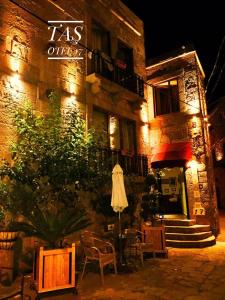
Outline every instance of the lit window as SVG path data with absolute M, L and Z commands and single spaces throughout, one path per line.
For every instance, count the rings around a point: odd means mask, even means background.
M 134 121 L 116 116 L 117 115 L 112 115 L 97 108 L 94 108 L 93 113 L 93 126 L 96 132 L 98 138 L 104 148 L 107 147 L 111 148 L 113 150 L 120 150 L 126 155 L 133 155 L 136 151 L 136 125 Z
M 154 89 L 155 95 L 155 115 L 161 115 L 179 111 L 179 100 L 178 81 L 175 79 L 168 81 L 155 85 Z

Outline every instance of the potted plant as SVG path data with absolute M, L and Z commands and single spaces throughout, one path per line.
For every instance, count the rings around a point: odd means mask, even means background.
M 12 215 L 3 207 L 5 206 L 0 205 L 0 249 L 8 250 L 12 249 L 14 245 L 18 235 L 18 232 L 9 228 L 9 225 L 11 221 Z
M 149 222 L 154 226 L 157 222 L 157 217 L 159 210 L 159 201 L 161 193 L 158 190 L 157 185 L 157 181 L 154 175 L 152 174 L 148 174 L 145 179 L 146 191 L 142 198 L 141 207 L 141 217 L 143 218 L 144 222 Z
M 33 276 L 38 294 L 42 294 L 47 292 L 59 290 L 74 291 L 76 290 L 75 274 L 75 246 L 74 242 L 71 247 L 64 244 L 64 242 L 66 237 L 88 226 L 90 222 L 84 210 L 81 210 L 76 207 L 61 207 L 57 209 L 51 206 L 44 208 L 34 203 L 33 206 L 29 205 L 29 211 L 27 208 L 22 211 L 23 221 L 15 222 L 11 223 L 11 227 L 22 232 L 27 236 L 35 237 L 43 243 L 44 247 L 42 246 L 35 252 L 34 271 Z
M 7 195 L 8 195 L 7 187 L 4 183 L 0 183 L 0 261 L 1 277 L 0 282 L 5 285 L 10 285 L 12 282 L 17 272 L 17 262 L 15 252 L 15 245 L 18 237 L 18 233 L 15 229 L 11 229 L 9 226 L 13 216 L 7 209 L 8 205 L 8 199 Z
M 11 161 L 4 160 L 0 168 L 0 174 L 2 182 L 6 183 L 8 194 L 3 197 L 9 198 L 7 209 L 21 220 L 12 222 L 11 228 L 24 232 L 26 236 L 35 236 L 44 242 L 48 252 L 44 253 L 42 248 L 38 254 L 38 258 L 46 254 L 45 264 L 36 263 L 38 278 L 39 292 L 50 291 L 65 286 L 66 279 L 75 277 L 67 270 L 74 270 L 73 260 L 75 248 L 62 250 L 64 237 L 88 226 L 90 222 L 79 195 L 81 191 L 92 191 L 104 182 L 106 168 L 96 169 L 96 152 L 99 147 L 92 130 L 86 130 L 86 125 L 83 117 L 79 110 L 75 107 L 63 110 L 57 103 L 55 95 L 49 95 L 50 106 L 48 113 L 44 116 L 36 113 L 31 106 L 27 105 L 15 109 L 14 124 L 17 130 L 18 140 L 11 146 Z M 47 283 L 44 277 L 39 276 L 46 276 L 51 273 L 52 278 L 58 274 L 59 278 Z M 65 276 L 55 270 L 63 266 L 67 269 Z M 52 265 L 53 255 L 58 257 L 57 262 Z M 43 268 L 48 266 L 53 269 L 44 272 Z

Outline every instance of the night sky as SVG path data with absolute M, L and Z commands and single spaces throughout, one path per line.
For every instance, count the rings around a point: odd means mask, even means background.
M 224 9 L 220 0 L 206 1 L 197 0 L 179 1 L 179 4 L 175 1 L 167 1 L 133 0 L 122 0 L 140 19 L 144 20 L 146 52 L 146 58 L 147 60 L 177 49 L 184 45 L 192 43 L 197 52 L 206 74 L 205 85 L 212 71 L 220 46 L 225 35 L 225 24 Z M 225 42 L 224 40 L 216 69 L 208 87 L 208 101 L 214 101 L 219 97 L 225 95 Z M 220 75 L 221 77 L 214 91 L 213 90 Z

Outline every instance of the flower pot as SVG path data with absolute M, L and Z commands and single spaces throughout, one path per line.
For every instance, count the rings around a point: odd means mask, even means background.
M 18 236 L 18 232 L 4 231 L 0 231 L 0 249 L 4 249 L 7 250 L 12 249 Z
M 18 232 L 4 231 L 0 231 L 0 268 L 5 278 L 7 278 L 8 282 L 12 283 L 14 276 L 14 265 L 15 263 L 14 252 L 13 248 L 15 244 L 16 240 L 18 236 Z

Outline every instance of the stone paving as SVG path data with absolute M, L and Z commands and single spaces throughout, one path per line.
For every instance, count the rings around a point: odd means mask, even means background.
M 109 272 L 105 273 L 105 285 L 102 287 L 99 273 L 88 272 L 78 287 L 78 296 L 67 295 L 61 296 L 53 296 L 44 299 L 61 300 L 115 300 L 121 300 L 125 299 L 130 300 L 219 300 L 225 300 L 225 231 L 222 231 L 217 240 L 217 245 L 208 248 L 198 249 L 183 249 L 169 248 L 169 258 L 146 259 L 144 267 L 139 267 L 138 271 L 128 274 L 121 274 L 115 275 Z M 32 296 L 32 300 L 35 299 L 35 295 L 27 291 Z M 4 291 L 0 288 L 0 294 Z
M 97 275 L 89 273 L 85 278 L 79 290 L 80 299 L 85 300 L 107 300 L 116 299 L 120 300 L 124 299 L 131 300 L 137 299 L 144 300 L 193 300 L 197 299 L 208 300 L 220 300 L 225 299 L 225 242 L 218 242 L 217 245 L 203 249 L 169 249 L 169 258 L 159 258 L 146 261 L 144 267 L 137 272 L 127 275 L 106 275 L 105 285 L 103 289 L 100 284 L 100 280 Z

